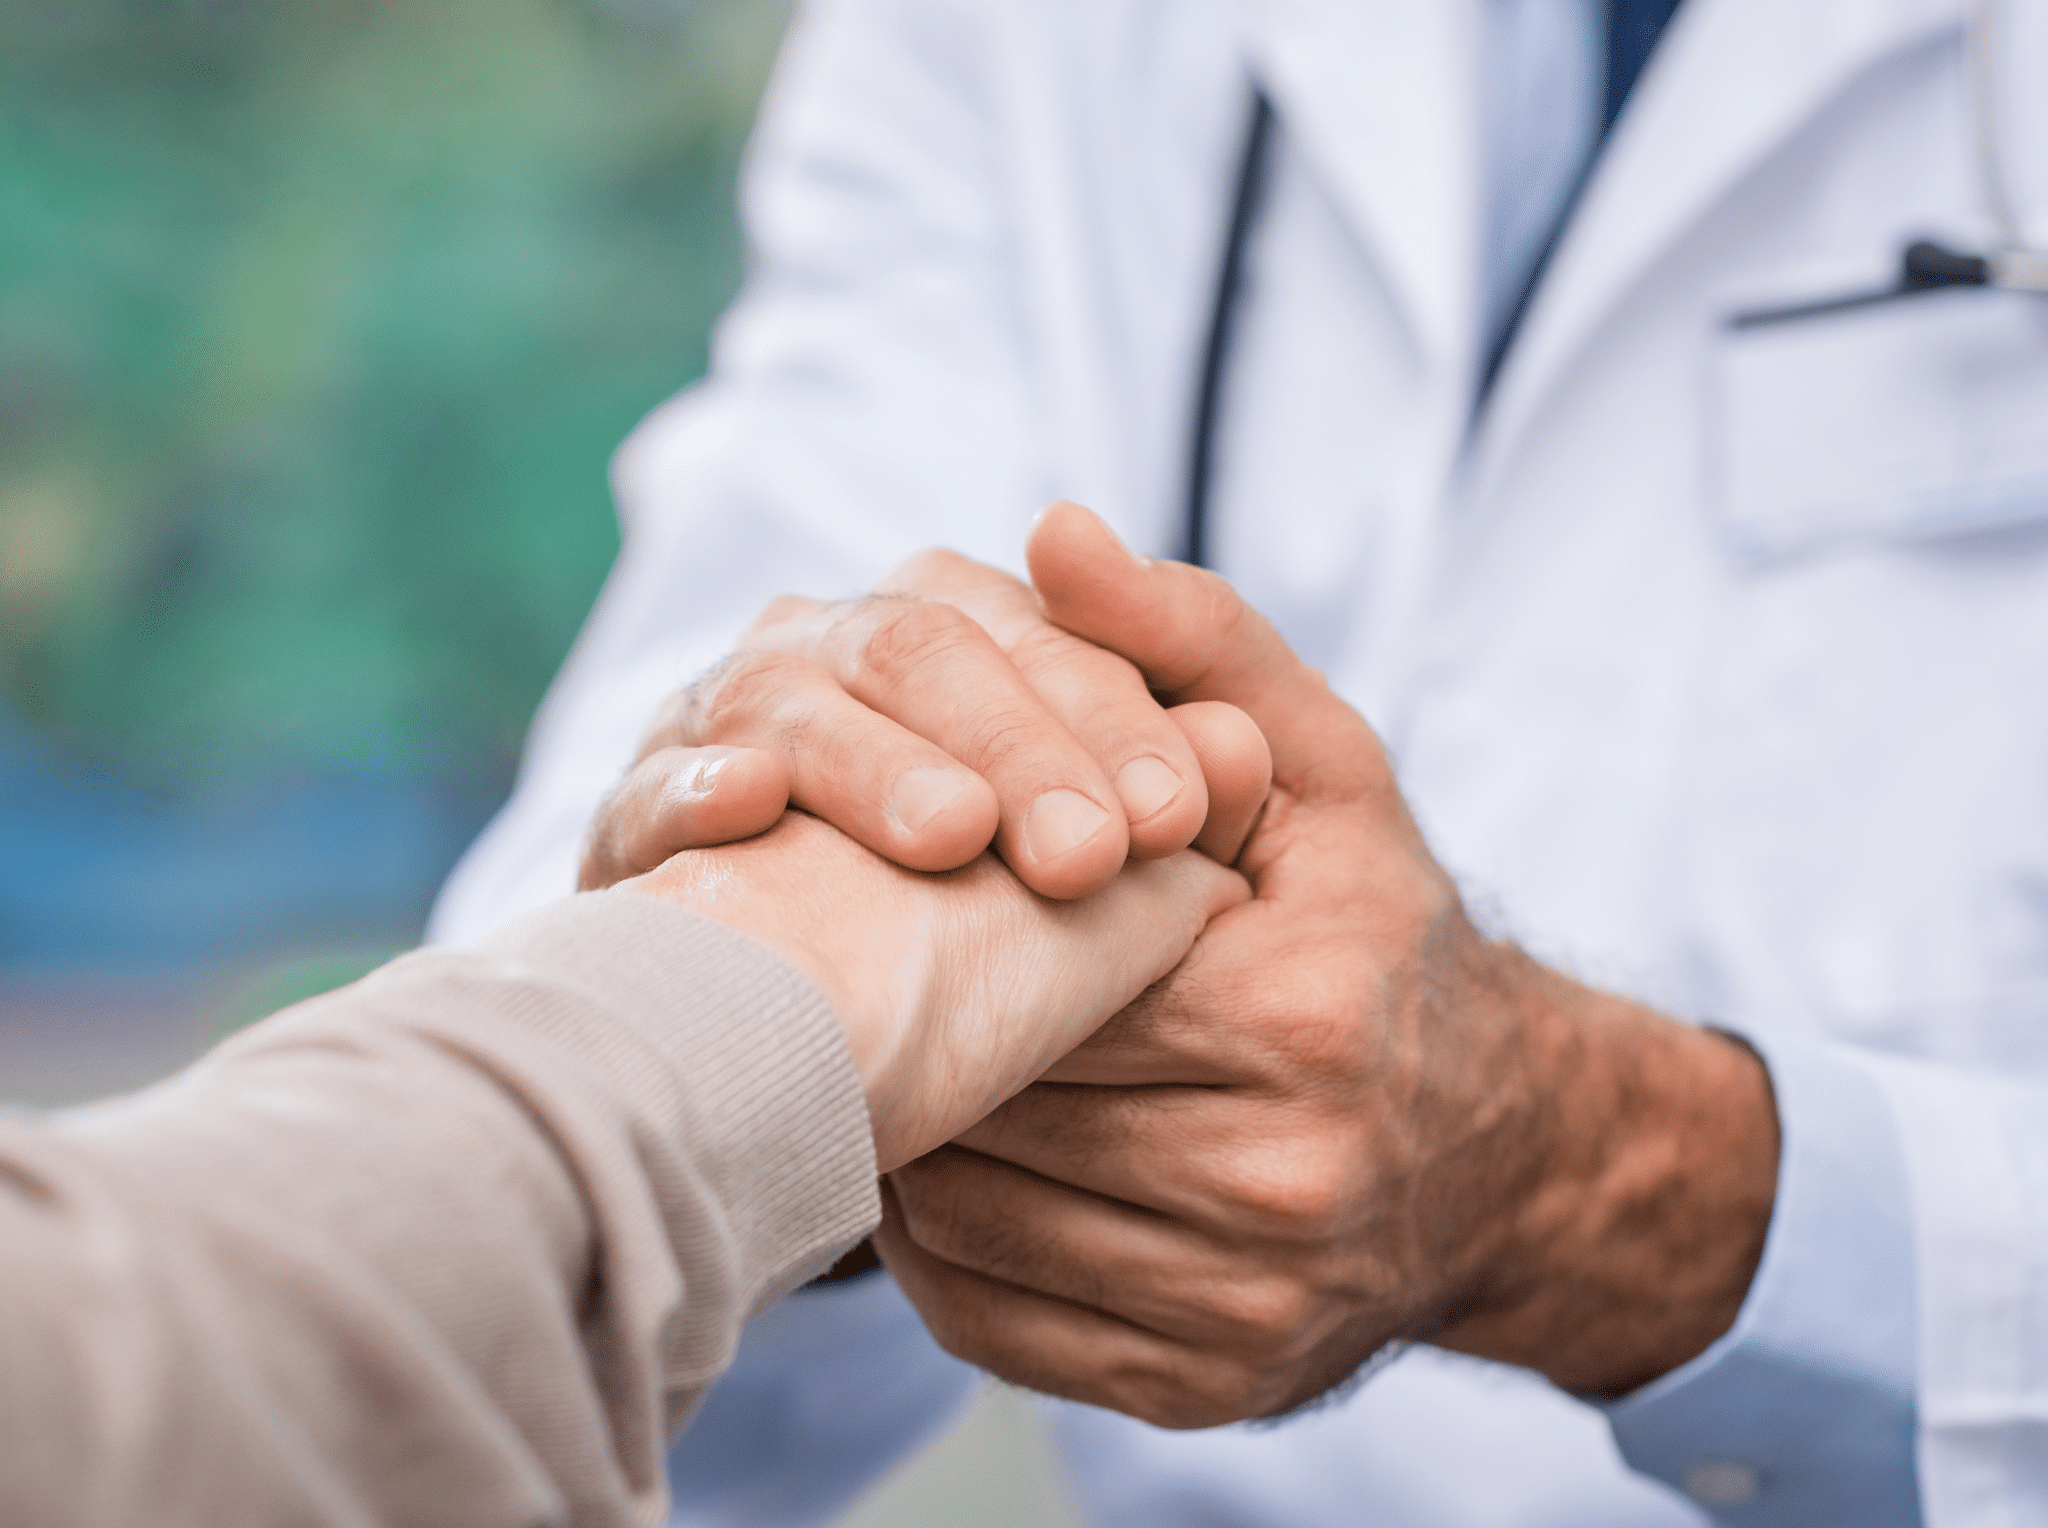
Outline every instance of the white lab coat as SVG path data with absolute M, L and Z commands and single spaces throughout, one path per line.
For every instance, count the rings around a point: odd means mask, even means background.
M 1905 1164 L 1918 1278 L 1920 1483 L 1930 1524 L 2048 1523 L 2048 301 L 1981 290 L 1943 294 L 1769 330 L 1726 331 L 1729 311 L 1887 283 L 1906 236 L 1983 243 L 1955 0 L 1688 0 L 1635 91 L 1475 427 L 1480 193 L 1476 0 L 816 0 L 795 29 L 754 146 L 745 197 L 756 270 L 720 335 L 712 379 L 653 414 L 617 460 L 626 552 L 536 726 L 517 797 L 449 884 L 439 933 L 464 938 L 570 885 L 579 832 L 661 696 L 711 660 L 775 592 L 850 593 L 929 543 L 1015 567 L 1029 516 L 1055 495 L 1091 503 L 1141 547 L 1177 550 L 1194 379 L 1254 70 L 1276 104 L 1281 130 L 1226 381 L 1212 559 L 1383 730 L 1431 841 L 1487 918 L 1546 958 L 1686 1016 L 1852 1044 L 1876 1062 Z M 1599 1416 L 1524 1376 L 1419 1358 L 1294 1428 L 1175 1437 L 1068 1407 L 1058 1415 L 1077 1492 L 1109 1523 L 1648 1525 L 1699 1520 L 1680 1496 L 1623 1468 Z M 2048 208 L 2048 70 L 2046 27 L 2021 60 L 2006 147 L 2023 206 Z M 906 1402 L 899 1433 L 930 1420 L 960 1388 L 935 1367 L 925 1412 Z

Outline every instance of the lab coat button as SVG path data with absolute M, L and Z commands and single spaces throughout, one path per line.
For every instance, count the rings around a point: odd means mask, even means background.
M 1730 1460 L 1711 1460 L 1697 1463 L 1685 1472 L 1682 1484 L 1687 1495 L 1703 1505 L 1736 1505 L 1750 1501 L 1756 1496 L 1760 1483 L 1757 1470 L 1749 1464 Z

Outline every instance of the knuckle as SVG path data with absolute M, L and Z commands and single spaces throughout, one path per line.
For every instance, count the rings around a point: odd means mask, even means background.
M 972 646 L 983 634 L 969 616 L 947 604 L 904 596 L 878 596 L 864 602 L 863 618 L 866 629 L 854 656 L 856 671 L 863 676 L 892 681 L 953 657 Z
M 1261 1356 L 1292 1352 L 1301 1342 L 1314 1317 L 1318 1303 L 1306 1285 L 1287 1275 L 1268 1275 L 1239 1285 L 1233 1292 L 1227 1317 L 1253 1354 Z
M 1243 1218 L 1268 1235 L 1295 1242 L 1318 1242 L 1327 1238 L 1339 1222 L 1350 1198 L 1350 1163 L 1343 1153 L 1322 1141 L 1296 1136 L 1267 1150 L 1241 1153 L 1235 1161 L 1225 1190 Z
M 1048 745 L 1044 719 L 1023 713 L 1007 705 L 991 706 L 985 714 L 972 720 L 966 731 L 961 750 L 965 761 L 982 774 L 1001 775 L 1019 769 Z
M 1149 1343 L 1130 1341 L 1125 1334 L 1111 1332 L 1088 1342 L 1082 1364 L 1034 1353 L 1025 1364 L 993 1371 L 1011 1382 L 1125 1414 L 1157 1426 L 1187 1428 L 1204 1424 L 1184 1419 L 1199 1411 L 1186 1371 L 1197 1359 L 1184 1351 L 1162 1352 Z
M 1302 1240 L 1319 1240 L 1336 1221 L 1343 1202 L 1343 1185 L 1337 1172 L 1313 1163 L 1274 1175 L 1265 1186 L 1261 1217 L 1280 1232 Z
M 1106 681 L 1120 677 L 1119 670 L 1130 668 L 1125 660 L 1046 622 L 1038 621 L 1019 632 L 1009 646 L 1010 655 L 1021 669 L 1038 674 L 1072 676 L 1079 680 Z
M 1314 959 L 1315 972 L 1301 972 L 1286 990 L 1262 995 L 1258 1010 L 1272 1021 L 1261 1026 L 1259 1068 L 1271 1086 L 1325 1098 L 1355 1092 L 1375 1042 L 1366 1016 L 1383 1008 L 1384 980 L 1363 957 L 1347 958 L 1348 966 L 1335 968 L 1326 960 Z
M 956 552 L 943 548 L 931 548 L 912 555 L 889 573 L 883 582 L 885 588 L 896 591 L 909 592 L 924 588 L 953 586 L 977 567 L 971 560 Z
M 768 649 L 744 649 L 727 657 L 685 692 L 686 700 L 677 718 L 681 741 L 697 744 L 723 742 L 755 735 L 765 718 L 783 710 L 791 693 L 809 675 L 812 665 L 798 656 Z
M 792 594 L 783 594 L 771 599 L 756 617 L 749 630 L 759 632 L 783 625 L 813 614 L 820 609 L 820 602 L 808 597 Z

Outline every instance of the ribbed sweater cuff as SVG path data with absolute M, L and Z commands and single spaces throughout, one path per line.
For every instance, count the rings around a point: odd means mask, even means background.
M 729 1292 L 748 1315 L 824 1270 L 879 1220 L 876 1161 L 865 1103 L 842 1028 L 811 979 L 770 948 L 715 921 L 637 893 L 615 890 L 577 896 L 516 921 L 476 950 L 584 988 L 620 1022 L 553 1038 L 581 1049 L 610 1078 L 642 1137 L 642 1154 L 684 1269 L 707 1266 L 695 1239 L 723 1235 L 738 1256 L 725 1264 L 741 1283 Z M 716 1225 L 703 1222 L 705 1190 L 722 1211 Z

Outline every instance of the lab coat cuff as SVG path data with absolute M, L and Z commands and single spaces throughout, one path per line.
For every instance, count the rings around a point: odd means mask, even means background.
M 1802 1039 L 1743 1034 L 1769 1068 L 1780 1122 L 1781 1154 L 1775 1206 L 1758 1271 L 1732 1329 L 1697 1358 L 1605 1408 L 1622 1455 L 1634 1469 L 1679 1488 L 1719 1522 L 1762 1525 L 1852 1522 L 1867 1528 L 1918 1528 L 1921 1518 L 1915 1453 L 1917 1288 L 1909 1191 L 1898 1129 L 1878 1080 L 1852 1049 Z

